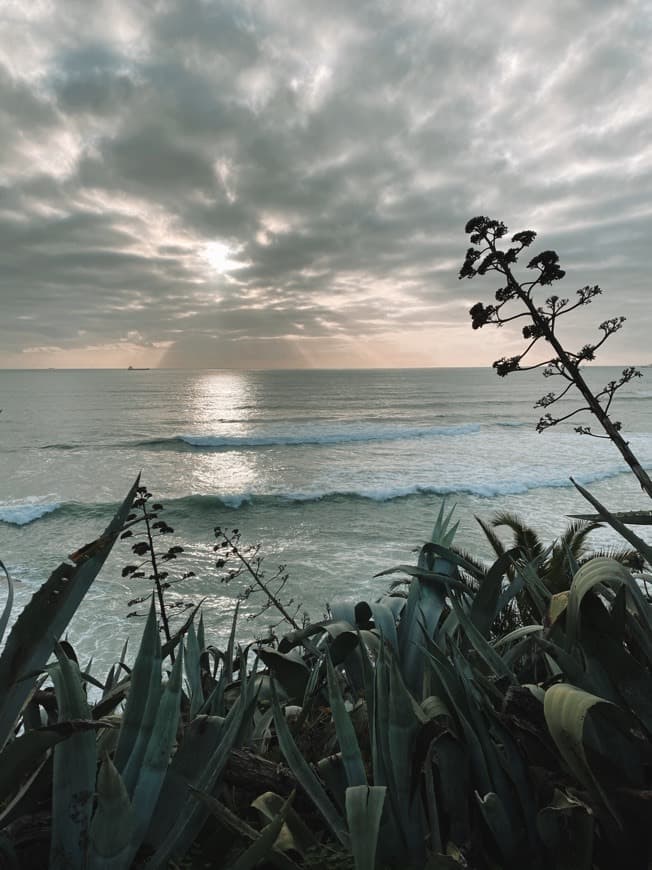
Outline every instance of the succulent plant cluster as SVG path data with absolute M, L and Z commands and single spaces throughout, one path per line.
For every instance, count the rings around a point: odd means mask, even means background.
M 644 590 L 645 572 L 608 557 L 585 558 L 580 566 L 568 547 L 569 588 L 550 583 L 550 557 L 519 542 L 485 566 L 454 548 L 455 524 L 442 507 L 431 540 L 422 546 L 417 564 L 393 567 L 382 574 L 399 577 L 388 592 L 372 602 L 332 602 L 329 618 L 290 630 L 274 646 L 242 647 L 236 643 L 237 607 L 227 649 L 212 647 L 197 607 L 179 630 L 162 644 L 157 599 L 153 594 L 138 653 L 130 666 L 125 654 L 102 682 L 80 667 L 70 645 L 59 639 L 126 522 L 139 487 L 138 481 L 104 534 L 54 571 L 14 623 L 0 658 L 0 853 L 8 866 L 39 866 L 91 868 L 166 867 L 185 863 L 227 867 L 486 868 L 547 867 L 574 868 L 647 867 L 652 851 L 648 818 L 652 779 L 652 608 Z M 652 564 L 651 548 L 590 495 L 598 519 L 623 529 L 644 563 Z M 252 776 L 240 780 L 234 770 L 245 758 Z M 5 631 L 11 607 L 11 579 L 7 576 L 10 593 L 0 624 Z M 504 615 L 520 599 L 517 624 Z M 95 686 L 95 702 L 88 702 L 88 685 Z

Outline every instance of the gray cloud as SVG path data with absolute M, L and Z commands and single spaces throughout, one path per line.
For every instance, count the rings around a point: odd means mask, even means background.
M 633 321 L 613 342 L 605 361 L 647 360 L 647 243 L 652 205 L 652 148 L 649 143 L 650 20 L 643 4 L 557 0 L 536 8 L 512 2 L 486 7 L 446 0 L 403 4 L 269 0 L 262 2 L 79 3 L 15 6 L 0 30 L 0 230 L 2 241 L 0 365 L 73 363 L 118 364 L 126 344 L 155 365 L 217 365 L 391 364 L 392 359 L 430 364 L 429 346 L 452 364 L 490 362 L 497 347 L 468 329 L 468 305 L 493 293 L 492 283 L 459 283 L 457 273 L 466 245 L 463 224 L 477 212 L 500 216 L 517 229 L 538 229 L 542 247 L 557 249 L 568 272 L 568 293 L 588 282 L 613 290 L 593 305 L 594 320 L 623 312 Z

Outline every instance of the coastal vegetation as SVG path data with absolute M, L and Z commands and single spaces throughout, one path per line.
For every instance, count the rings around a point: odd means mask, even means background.
M 273 633 L 257 643 L 239 644 L 237 605 L 228 642 L 217 647 L 197 601 L 172 613 L 165 595 L 174 581 L 165 568 L 182 553 L 162 543 L 170 527 L 138 478 L 103 535 L 75 552 L 54 571 L 13 623 L 0 656 L 0 865 L 9 867 L 96 868 L 160 867 L 391 868 L 561 868 L 565 870 L 649 867 L 652 857 L 652 605 L 648 593 L 652 548 L 631 526 L 652 522 L 651 512 L 613 512 L 577 483 L 592 509 L 549 546 L 511 513 L 479 520 L 496 557 L 490 562 L 460 548 L 455 512 L 442 504 L 430 538 L 420 548 L 415 563 L 390 566 L 380 575 L 388 590 L 374 601 L 333 600 L 324 619 L 309 623 L 295 602 L 284 600 L 286 570 L 266 577 L 260 552 L 243 547 L 238 531 L 216 527 L 215 560 L 222 579 L 236 584 L 246 577 L 245 596 L 255 595 L 279 617 Z M 551 341 L 565 300 L 533 301 L 533 289 L 561 277 L 554 251 L 531 260 L 540 277 L 527 286 L 516 282 L 512 263 L 535 234 L 515 234 L 515 248 L 501 254 L 496 243 L 507 231 L 499 222 L 476 217 L 467 227 L 480 253 L 467 253 L 463 275 L 499 271 L 507 282 L 494 306 L 473 306 L 473 325 L 507 322 L 502 305 L 521 302 L 530 321 L 526 353 L 495 364 L 499 375 L 519 370 L 524 356 L 539 338 L 552 344 L 556 355 L 543 364 L 583 394 L 581 369 L 604 339 L 572 355 Z M 122 536 L 138 561 L 124 570 L 143 582 L 144 623 L 139 650 L 133 659 L 125 651 L 105 677 L 80 666 L 73 647 L 63 639 L 67 626 L 115 543 Z M 614 395 L 634 374 L 585 400 L 619 451 L 620 426 L 607 417 Z M 627 547 L 603 553 L 589 548 L 589 535 L 601 523 L 620 533 Z M 8 595 L 0 620 L 0 639 L 8 632 L 14 585 L 5 571 Z M 634 457 L 630 466 L 646 492 L 645 474 Z M 544 408 L 563 398 L 563 394 L 545 397 Z M 498 535 L 506 527 L 514 538 L 508 544 Z M 565 413 L 540 428 L 575 416 Z

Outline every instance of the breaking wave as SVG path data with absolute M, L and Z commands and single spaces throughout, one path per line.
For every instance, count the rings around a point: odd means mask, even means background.
M 455 426 L 443 426 L 412 428 L 394 428 L 329 431 L 308 431 L 298 434 L 287 433 L 237 436 L 209 435 L 179 435 L 168 438 L 154 439 L 138 442 L 138 446 L 162 449 L 179 450 L 187 449 L 224 450 L 255 448 L 273 446 L 330 445 L 363 442 L 375 442 L 405 440 L 415 438 L 464 436 L 478 434 L 481 428 L 480 424 L 466 424 Z

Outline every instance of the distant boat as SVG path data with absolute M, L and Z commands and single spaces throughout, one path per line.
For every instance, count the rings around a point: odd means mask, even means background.
M 147 371 L 151 369 L 148 367 L 135 367 L 130 365 L 129 367 L 128 365 L 128 371 Z

